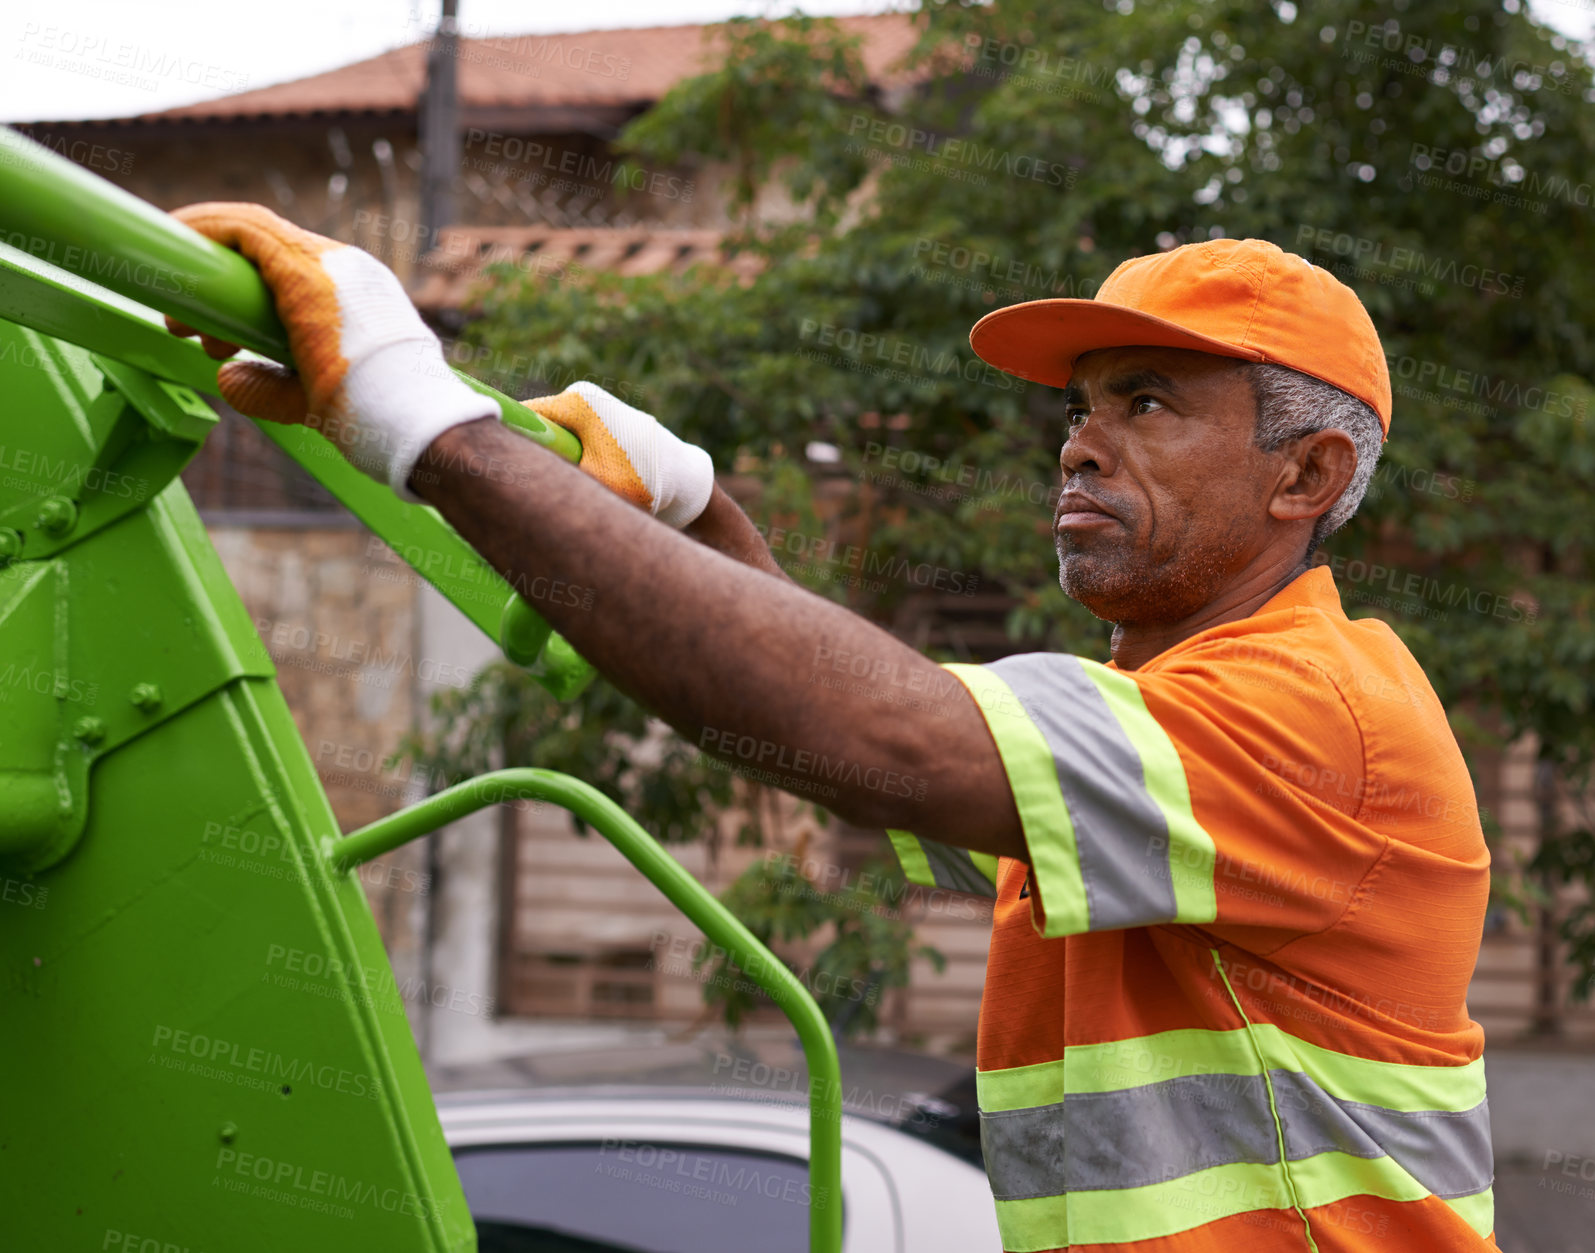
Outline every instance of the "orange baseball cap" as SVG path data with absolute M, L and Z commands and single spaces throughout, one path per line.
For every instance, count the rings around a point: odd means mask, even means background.
M 973 328 L 969 339 L 975 352 L 994 367 L 1028 380 L 1062 388 L 1070 381 L 1075 360 L 1084 353 L 1108 347 L 1152 346 L 1188 349 L 1288 367 L 1331 384 L 1367 403 L 1377 414 L 1387 436 L 1391 419 L 1392 395 L 1386 359 L 1371 319 L 1356 294 L 1327 271 L 1267 241 L 1216 239 L 1124 261 L 1104 281 L 1093 299 L 1042 299 L 1004 307 L 985 315 Z

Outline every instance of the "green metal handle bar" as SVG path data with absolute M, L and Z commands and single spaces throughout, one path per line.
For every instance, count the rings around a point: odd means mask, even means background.
M 236 252 L 206 238 L 163 211 L 11 129 L 0 126 L 0 237 L 18 249 L 201 330 L 284 364 L 293 364 L 285 332 L 277 316 L 270 292 L 252 264 Z M 499 403 L 504 420 L 573 463 L 580 458 L 580 443 L 574 435 L 468 375 L 454 371 L 461 380 Z
M 0 242 L 0 316 L 211 395 L 219 395 L 216 366 L 195 344 L 172 337 L 148 311 L 152 308 L 283 362 L 291 360 L 265 284 L 244 257 L 205 238 L 168 215 L 8 128 L 0 128 Z M 593 669 L 430 508 L 407 505 L 344 461 L 317 432 L 259 421 L 256 426 L 396 550 L 517 663 L 531 667 L 538 681 L 563 700 L 575 694 L 592 677 Z M 465 383 L 497 400 L 506 422 L 568 460 L 580 459 L 576 436 L 463 373 Z
M 840 1253 L 842 1229 L 840 1195 L 841 1114 L 839 1065 L 834 1039 L 820 1009 L 795 976 L 721 903 L 617 804 L 592 786 L 567 775 L 534 767 L 496 771 L 459 784 L 337 840 L 324 838 L 321 851 L 334 870 L 341 874 L 485 806 L 517 799 L 546 799 L 577 815 L 604 836 L 679 909 L 769 994 L 797 1030 L 809 1069 L 810 1147 L 810 1253 Z

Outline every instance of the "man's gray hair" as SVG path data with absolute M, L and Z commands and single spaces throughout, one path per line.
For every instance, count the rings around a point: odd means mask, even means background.
M 1357 463 L 1353 477 L 1337 501 L 1316 520 L 1307 551 L 1309 555 L 1354 515 L 1367 490 L 1382 449 L 1383 433 L 1379 418 L 1370 406 L 1329 383 L 1285 366 L 1265 363 L 1248 365 L 1247 373 L 1256 401 L 1255 445 L 1271 453 L 1293 440 L 1324 430 L 1336 429 L 1345 432 L 1355 444 Z

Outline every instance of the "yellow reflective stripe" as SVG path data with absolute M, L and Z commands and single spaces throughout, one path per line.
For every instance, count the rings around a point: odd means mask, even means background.
M 1292 1210 L 1292 1200 L 1277 1164 L 1233 1164 L 1201 1170 L 1168 1182 L 1136 1188 L 1098 1190 L 995 1203 L 1004 1247 L 1010 1253 L 1035 1253 L 1073 1244 L 1115 1243 L 1171 1236 L 1219 1219 L 1258 1210 Z M 1303 1209 L 1312 1209 L 1362 1194 L 1398 1201 L 1418 1201 L 1430 1194 L 1387 1157 L 1365 1159 L 1338 1152 L 1328 1152 L 1291 1164 Z
M 1076 1194 L 1018 1200 L 996 1200 L 995 1206 L 1002 1246 L 1005 1253 L 1031 1253 L 1069 1247 L 1070 1242 L 1068 1224 L 1069 1211 L 1075 1198 L 1084 1194 Z
M 1213 922 L 1218 917 L 1214 881 L 1216 858 L 1215 842 L 1195 818 L 1184 766 L 1170 737 L 1147 708 L 1139 687 L 1132 677 L 1081 658 L 1082 669 L 1099 690 L 1141 759 L 1146 791 L 1167 819 L 1169 838 L 1169 862 L 1175 897 L 1177 923 Z
M 1444 1199 L 1447 1205 L 1480 1236 L 1487 1236 L 1494 1228 L 1493 1188 L 1488 1188 L 1479 1193 L 1464 1197 Z
M 1201 1074 L 1261 1074 L 1243 1029 L 1228 1030 L 1182 1029 L 1141 1037 L 1098 1044 L 1067 1046 L 1064 1058 L 1001 1070 L 977 1071 L 977 1094 L 981 1110 L 993 1112 L 1056 1103 L 1071 1093 L 1098 1093 L 1143 1086 L 1186 1075 Z
M 983 853 L 973 850 L 968 850 L 968 857 L 975 868 L 985 875 L 991 882 L 995 886 L 998 877 L 999 859 L 996 855 Z
M 910 882 L 929 887 L 936 886 L 925 852 L 917 837 L 905 831 L 888 829 L 887 833 L 896 853 L 905 876 Z
M 1331 1204 L 1355 1195 L 1366 1195 L 1403 1202 L 1421 1200 L 1431 1193 L 1389 1157 L 1362 1158 L 1338 1152 L 1326 1152 L 1291 1164 L 1304 1207 L 1313 1208 Z
M 1194 1074 L 1260 1075 L 1261 1069 L 1247 1041 L 1244 1028 L 1225 1031 L 1182 1029 L 1119 1041 L 1066 1047 L 1064 1058 L 1020 1067 L 976 1072 L 979 1108 L 991 1112 L 1054 1104 L 1069 1094 L 1116 1091 Z M 1271 1068 L 1304 1072 L 1331 1096 L 1400 1111 L 1438 1110 L 1464 1113 L 1486 1097 L 1483 1057 L 1465 1065 L 1428 1066 L 1372 1060 L 1335 1052 L 1293 1037 L 1271 1023 L 1256 1023 L 1253 1030 Z
M 1066 1059 L 1058 1059 L 1030 1065 L 986 1071 L 977 1070 L 977 1104 L 980 1111 L 990 1113 L 1037 1107 L 1061 1102 L 1067 1094 L 1065 1087 Z
M 1364 1195 L 1402 1202 L 1421 1200 L 1432 1194 L 1388 1156 L 1368 1159 L 1337 1152 L 1327 1152 L 1290 1163 L 1290 1167 L 1303 1208 L 1308 1210 L 1332 1204 L 1354 1196 Z
M 1333 1096 L 1401 1111 L 1438 1110 L 1460 1113 L 1472 1109 L 1486 1098 L 1486 1079 L 1483 1056 L 1463 1065 L 1422 1065 L 1381 1061 L 1351 1056 L 1300 1040 L 1272 1024 L 1257 1024 L 1255 1029 L 1267 1049 L 1271 1067 L 1303 1071 Z
M 1182 1029 L 1113 1042 L 1068 1047 L 1065 1051 L 1070 1071 L 1070 1090 L 1085 1092 L 1100 1092 L 1145 1085 L 1192 1074 L 1261 1074 L 1254 1052 L 1248 1044 L 1244 1027 L 1228 1030 Z
M 1027 1253 L 1075 1244 L 1112 1243 L 1172 1235 L 1230 1215 L 1265 1208 L 1290 1208 L 1277 1165 L 1240 1163 L 1213 1167 L 1166 1182 L 1134 1188 L 1081 1191 L 1050 1197 L 995 1202 L 1004 1249 L 1012 1253 Z
M 1048 883 L 1048 894 L 1044 902 L 1048 934 L 1086 932 L 1089 918 L 1073 823 L 1059 785 L 1056 767 L 1049 746 L 1006 681 L 980 665 L 949 663 L 942 666 L 965 684 L 982 711 L 1001 758 L 1021 822 L 1035 879 Z

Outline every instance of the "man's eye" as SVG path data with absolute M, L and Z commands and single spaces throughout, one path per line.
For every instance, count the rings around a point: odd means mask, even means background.
M 1140 395 L 1133 398 L 1131 404 L 1131 414 L 1140 413 L 1148 411 L 1142 406 L 1155 406 L 1159 403 L 1155 398 L 1148 395 Z
M 1071 408 L 1065 412 L 1066 425 L 1071 429 L 1076 429 L 1086 421 L 1089 411 L 1083 408 Z

